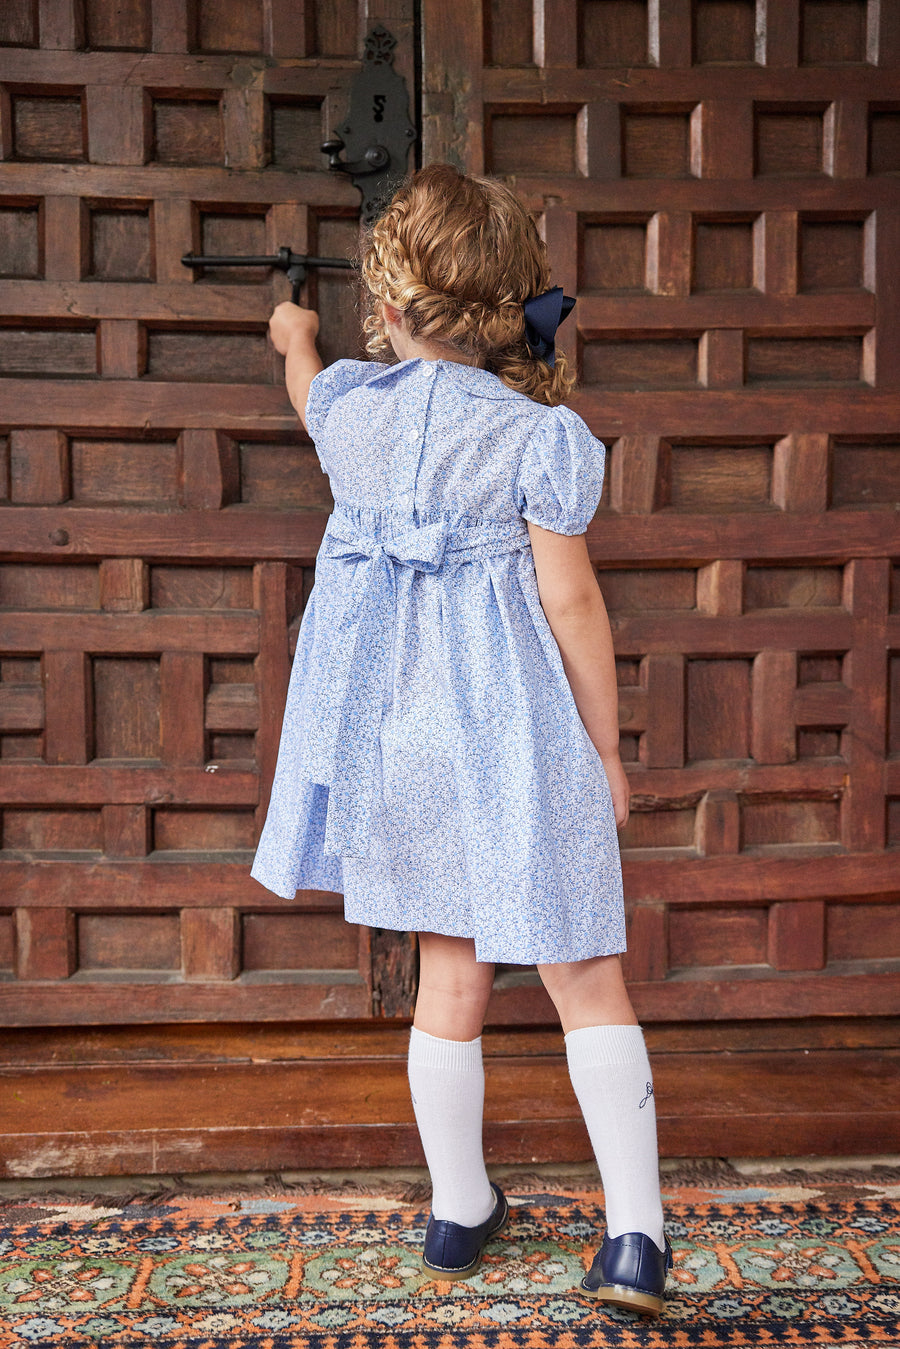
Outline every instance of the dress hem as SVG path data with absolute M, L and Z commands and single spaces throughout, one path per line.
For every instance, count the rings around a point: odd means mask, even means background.
M 604 949 L 591 949 L 585 954 L 543 954 L 536 952 L 511 954 L 507 951 L 495 950 L 489 953 L 485 952 L 483 944 L 480 950 L 478 936 L 470 932 L 439 930 L 435 927 L 407 928 L 398 928 L 382 923 L 369 923 L 364 918 L 348 917 L 345 911 L 345 921 L 359 925 L 401 933 L 422 932 L 474 941 L 476 946 L 476 962 L 483 963 L 522 965 L 576 963 L 587 960 L 626 953 L 626 944 L 599 943 Z

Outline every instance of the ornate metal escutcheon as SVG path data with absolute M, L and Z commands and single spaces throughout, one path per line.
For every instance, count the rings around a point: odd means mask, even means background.
M 362 194 L 361 213 L 364 223 L 371 223 L 406 174 L 409 149 L 416 140 L 417 132 L 409 117 L 409 96 L 405 80 L 392 68 L 396 38 L 380 24 L 373 28 L 366 39 L 362 67 L 351 88 L 349 114 L 333 138 L 322 145 L 322 152 L 329 156 L 329 170 L 348 174 Z M 346 150 L 346 159 L 339 158 Z

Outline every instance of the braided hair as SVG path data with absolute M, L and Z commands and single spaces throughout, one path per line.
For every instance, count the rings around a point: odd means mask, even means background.
M 497 180 L 462 175 L 451 165 L 435 163 L 417 172 L 401 187 L 371 230 L 361 267 L 369 298 L 369 312 L 364 322 L 368 352 L 376 358 L 392 351 L 382 307 L 385 302 L 402 311 L 411 338 L 448 348 L 497 375 L 506 386 L 552 407 L 564 401 L 576 381 L 563 354 L 558 352 L 554 368 L 531 353 L 525 339 L 524 301 L 550 287 L 550 275 L 545 246 L 532 219 L 516 196 Z

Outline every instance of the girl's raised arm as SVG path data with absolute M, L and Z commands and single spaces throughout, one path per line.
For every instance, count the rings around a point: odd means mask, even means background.
M 315 341 L 319 326 L 318 314 L 312 310 L 302 308 L 290 301 L 284 301 L 275 308 L 269 321 L 269 331 L 274 346 L 285 358 L 285 379 L 288 396 L 306 430 L 306 406 L 312 380 L 324 367 L 317 351 Z
M 621 827 L 627 822 L 629 810 L 629 787 L 619 754 L 618 701 L 614 651 L 608 615 L 587 550 L 585 535 L 565 536 L 544 529 L 529 521 L 528 525 L 541 604 L 561 654 L 565 670 L 580 717 L 604 765 L 610 787 L 617 825 Z

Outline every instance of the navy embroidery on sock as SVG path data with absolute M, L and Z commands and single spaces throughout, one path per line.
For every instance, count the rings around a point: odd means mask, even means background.
M 654 1094 L 653 1087 L 651 1082 L 647 1082 L 646 1087 L 646 1094 L 639 1104 L 639 1108 L 643 1109 L 647 1102 Z

